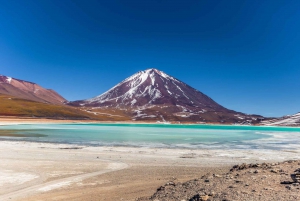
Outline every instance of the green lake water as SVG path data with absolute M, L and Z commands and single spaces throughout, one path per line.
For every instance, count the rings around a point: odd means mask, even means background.
M 300 148 L 300 128 L 278 127 L 245 126 L 202 125 L 181 125 L 159 124 L 33 124 L 31 125 L 12 125 L 0 126 L 0 140 L 11 140 L 39 142 L 62 143 L 93 146 L 121 146 L 171 148 L 208 149 L 296 149 Z

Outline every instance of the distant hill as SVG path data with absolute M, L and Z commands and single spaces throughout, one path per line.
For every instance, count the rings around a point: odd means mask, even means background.
M 57 104 L 62 104 L 67 101 L 63 97 L 53 90 L 49 89 L 45 89 L 37 84 L 31 82 L 13 78 L 2 75 L 0 75 L 0 94 L 10 95 L 16 97 L 35 101 L 39 102 Z
M 266 120 L 261 123 L 262 125 L 277 126 L 300 126 L 300 112 L 293 115 L 290 115 L 284 116 L 280 118 L 275 118 Z
M 67 104 L 74 106 L 86 108 L 91 112 L 98 110 L 101 108 L 113 109 L 123 111 L 134 120 L 170 121 L 212 123 L 229 123 L 248 124 L 259 123 L 263 116 L 255 115 L 249 115 L 231 110 L 224 107 L 217 103 L 208 96 L 177 79 L 163 72 L 156 69 L 147 69 L 149 70 L 140 71 L 121 82 L 106 92 L 100 95 L 90 99 L 70 102 Z
M 43 118 L 64 119 L 90 119 L 104 121 L 118 121 L 131 120 L 129 116 L 125 113 L 118 111 L 102 108 L 96 111 L 92 111 L 85 109 L 65 105 L 66 100 L 60 95 L 56 92 L 50 89 L 45 89 L 38 85 L 32 82 L 22 80 L 0 75 L 0 116 L 25 117 Z

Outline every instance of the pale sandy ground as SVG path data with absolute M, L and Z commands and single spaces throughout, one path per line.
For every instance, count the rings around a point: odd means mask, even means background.
M 186 181 L 200 176 L 210 172 L 217 174 L 221 174 L 227 172 L 232 165 L 242 163 L 271 162 L 277 162 L 292 159 L 300 159 L 300 150 L 288 151 L 253 150 L 199 150 L 177 149 L 136 148 L 124 147 L 79 147 L 72 145 L 24 142 L 0 141 L 0 201 L 13 200 L 24 201 L 57 200 L 73 200 L 77 201 L 94 200 L 134 200 L 139 197 L 152 195 L 158 187 L 171 180 L 182 181 Z
M 144 196 L 148 196 L 154 193 L 157 187 L 171 180 L 184 181 L 200 176 L 208 172 L 221 173 L 228 171 L 229 166 L 244 162 L 262 162 L 266 161 L 271 162 L 292 159 L 300 159 L 299 151 L 289 152 L 280 151 L 244 150 L 192 150 L 141 148 L 117 147 L 76 147 L 69 145 L 61 145 L 42 143 L 0 141 L 0 200 L 90 200 L 135 200 L 136 197 Z

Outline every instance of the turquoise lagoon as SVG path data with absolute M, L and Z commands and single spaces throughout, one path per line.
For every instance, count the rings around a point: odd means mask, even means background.
M 8 125 L 0 126 L 0 140 L 11 140 L 71 144 L 93 146 L 120 146 L 143 147 L 172 148 L 207 149 L 300 149 L 300 128 L 278 127 L 248 126 L 243 126 L 203 125 L 182 125 L 160 124 L 33 124 L 27 125 Z

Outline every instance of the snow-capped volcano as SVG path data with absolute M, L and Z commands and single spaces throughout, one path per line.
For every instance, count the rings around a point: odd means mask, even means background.
M 163 72 L 156 69 L 149 69 L 144 71 L 141 71 L 129 77 L 106 92 L 94 98 L 85 100 L 80 103 L 83 106 L 97 106 L 128 107 L 146 106 L 166 104 L 175 105 L 184 105 L 202 108 L 206 108 L 225 109 L 210 98 L 204 94 L 173 77 L 168 75 Z
M 2 75 L 0 75 L 0 94 L 4 94 L 14 96 L 20 98 L 36 101 L 40 102 L 58 104 L 63 104 L 66 100 L 56 92 L 50 89 L 46 89 L 32 82 L 22 80 L 9 77 Z
M 247 115 L 230 110 L 227 109 L 217 103 L 208 96 L 177 79 L 161 71 L 153 68 L 138 72 L 124 80 L 106 92 L 93 98 L 85 100 L 70 102 L 69 105 L 93 108 L 108 108 L 125 110 L 133 112 L 131 115 L 133 120 L 157 120 L 159 119 L 163 121 L 169 120 L 174 121 L 181 121 L 222 122 L 247 123 L 256 121 L 258 116 Z M 90 111 L 94 109 L 89 109 Z

